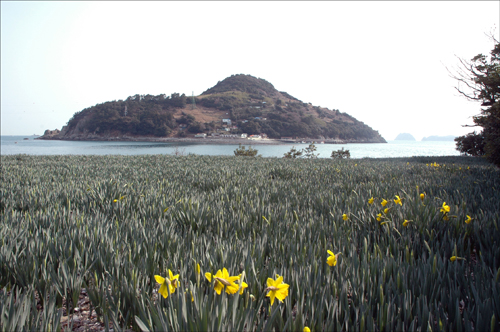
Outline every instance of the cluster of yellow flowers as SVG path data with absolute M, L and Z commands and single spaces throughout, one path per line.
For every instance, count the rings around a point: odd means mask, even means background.
M 442 165 L 435 162 L 434 163 L 426 164 L 426 166 L 435 167 L 433 168 L 445 167 L 445 164 L 442 164 Z M 468 166 L 467 169 L 468 171 L 470 168 L 470 166 Z M 459 171 L 460 170 L 463 168 L 459 167 Z M 409 163 L 406 164 L 409 165 Z
M 450 218 L 450 216 L 447 214 L 451 211 L 450 206 L 447 205 L 446 202 L 443 202 L 443 204 L 440 210 L 440 211 L 443 215 L 443 220 L 448 221 Z M 467 224 L 470 224 L 473 219 L 468 215 L 465 216 L 467 217 L 464 222 Z M 456 218 L 458 216 L 452 216 L 451 217 Z
M 225 289 L 226 293 L 231 295 L 239 292 L 242 296 L 244 289 L 248 287 L 248 284 L 242 281 L 241 278 L 242 274 L 235 276 L 231 276 L 225 267 L 221 270 L 220 270 L 214 275 L 208 272 L 205 275 L 206 279 L 210 282 L 214 281 L 214 289 L 219 296 L 221 294 L 223 289 Z M 272 306 L 276 297 L 280 301 L 284 301 L 288 294 L 289 285 L 283 282 L 283 276 L 276 275 L 276 280 L 269 278 L 267 280 L 266 296 L 271 298 L 270 299 L 271 304 Z M 160 286 L 159 293 L 165 298 L 167 298 L 169 294 L 173 294 L 179 285 L 179 277 L 178 273 L 175 277 L 170 269 L 168 271 L 169 277 L 165 278 L 159 275 L 155 275 L 155 279 Z M 199 263 L 197 266 L 197 273 L 200 274 Z M 239 280 L 239 284 L 235 282 Z M 195 300 L 191 297 L 193 302 Z
M 386 221 L 382 222 L 382 219 L 385 219 L 389 211 L 393 207 L 386 207 L 389 202 L 391 202 L 383 198 L 380 204 L 384 207 L 383 212 L 376 214 L 376 220 L 382 223 L 379 225 L 384 225 L 390 221 Z M 439 212 L 443 214 L 443 220 L 448 221 L 450 217 L 448 214 L 451 209 L 444 201 Z M 402 200 L 399 196 L 395 195 L 394 204 L 402 206 Z M 457 260 L 464 260 L 466 259 L 461 257 L 453 256 L 449 259 L 453 262 Z M 470 224 L 473 219 L 468 215 L 466 215 L 465 223 Z M 420 193 L 419 196 L 423 204 L 426 194 L 424 193 Z M 405 219 L 402 226 L 407 227 L 412 220 L 407 220 Z M 368 204 L 372 205 L 375 201 L 374 197 L 368 198 Z M 333 265 L 337 264 L 336 263 L 335 256 L 329 251 L 330 254 L 333 255 L 332 261 Z M 430 165 L 434 167 L 439 167 L 440 165 L 436 163 Z M 344 213 L 343 217 L 347 216 Z M 345 221 L 348 218 L 344 218 Z M 456 217 L 455 215 L 451 217 Z
M 382 226 L 390 221 L 386 221 L 382 222 L 382 219 L 385 219 L 387 214 L 393 207 L 385 207 L 391 202 L 384 199 L 380 202 L 384 210 L 376 215 L 376 220 L 380 222 Z M 448 221 L 450 217 L 449 217 L 448 213 L 450 212 L 450 207 L 444 202 L 439 212 L 443 213 L 443 220 Z M 402 205 L 402 199 L 397 195 L 395 195 L 395 199 L 393 200 L 395 205 Z M 412 220 L 406 220 L 406 218 L 403 222 L 403 227 L 407 227 Z M 426 194 L 424 193 L 420 193 L 419 196 L 423 204 Z M 468 214 L 465 223 L 469 224 L 473 219 Z M 368 200 L 368 204 L 371 205 L 374 203 L 374 197 L 372 197 Z M 343 220 L 347 220 L 345 213 L 343 216 Z M 455 215 L 451 217 L 456 217 Z
M 214 281 L 214 289 L 219 296 L 223 290 L 230 295 L 239 292 L 240 296 L 249 285 L 242 280 L 242 274 L 235 276 L 231 276 L 225 267 L 221 271 L 220 268 L 214 276 L 208 272 L 205 273 L 205 278 L 210 282 Z M 276 275 L 276 279 L 268 278 L 267 281 L 266 295 L 269 299 L 272 306 L 276 297 L 279 301 L 283 302 L 288 295 L 289 285 L 283 282 L 283 276 Z M 160 286 L 158 293 L 167 298 L 169 294 L 173 294 L 179 285 L 179 274 L 173 275 L 172 271 L 168 268 L 168 278 L 159 275 L 155 275 L 155 280 Z M 337 262 L 337 258 L 341 253 L 334 254 L 331 250 L 326 251 L 330 255 L 327 259 L 327 264 L 331 266 L 336 266 Z M 200 267 L 198 263 L 196 269 L 198 276 L 201 272 Z M 194 299 L 191 294 L 191 300 L 194 301 Z
M 382 223 L 379 225 L 384 225 L 390 221 L 386 221 L 382 222 L 383 221 L 381 220 L 386 218 L 385 214 L 386 216 L 392 208 L 393 207 L 385 207 L 392 201 L 387 201 L 386 199 L 382 199 L 380 203 L 384 209 L 382 209 L 384 210 L 376 215 L 376 220 Z M 395 195 L 395 199 L 393 201 L 396 206 L 398 205 L 402 206 L 402 199 L 397 195 Z M 373 205 L 376 198 L 372 197 L 368 200 L 368 205 Z M 410 222 L 409 220 L 405 220 L 405 221 L 402 226 L 407 226 L 408 222 Z

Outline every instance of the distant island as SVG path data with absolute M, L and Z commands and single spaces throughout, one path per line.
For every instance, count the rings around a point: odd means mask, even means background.
M 416 141 L 416 140 L 411 134 L 407 133 L 401 133 L 394 139 L 397 140 L 401 140 L 412 141 Z
M 303 102 L 287 93 L 276 90 L 273 85 L 265 80 L 248 75 L 239 74 L 230 76 L 198 96 L 188 96 L 174 92 L 170 95 L 135 95 L 123 100 L 104 102 L 75 113 L 62 129 L 48 130 L 39 139 L 74 140 L 119 140 L 220 139 L 247 139 L 260 140 L 271 139 L 290 142 L 312 141 L 330 143 L 386 143 L 385 139 L 376 131 L 348 114 Z
M 457 136 L 449 135 L 447 136 L 431 136 L 422 138 L 422 141 L 454 141 L 454 140 L 456 137 Z

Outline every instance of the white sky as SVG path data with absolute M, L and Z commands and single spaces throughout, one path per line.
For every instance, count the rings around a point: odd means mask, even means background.
M 445 67 L 458 68 L 457 56 L 469 60 L 478 53 L 489 54 L 494 44 L 485 34 L 492 33 L 499 38 L 500 1 L 398 1 L 376 2 L 346 1 L 318 2 L 284 1 L 204 2 L 187 1 L 37 2 L 1 1 L 1 135 L 43 134 L 45 129 L 61 129 L 75 112 L 102 102 L 121 99 L 137 94 L 170 94 L 174 92 L 198 95 L 232 74 L 247 74 L 267 80 L 280 91 L 284 91 L 305 102 L 347 113 L 377 130 L 388 140 L 392 140 L 400 133 L 410 133 L 418 140 L 429 135 L 462 135 L 473 130 L 460 125 L 473 123 L 471 117 L 479 112 L 479 104 L 467 101 L 455 91 L 456 82 L 450 76 Z

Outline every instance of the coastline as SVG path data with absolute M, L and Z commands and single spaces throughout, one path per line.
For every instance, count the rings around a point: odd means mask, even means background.
M 232 145 L 236 144 L 249 145 L 282 145 L 305 144 L 348 144 L 357 143 L 361 144 L 380 143 L 387 143 L 386 141 L 382 142 L 351 140 L 332 140 L 310 139 L 286 140 L 265 138 L 265 139 L 232 138 L 222 137 L 211 137 L 201 138 L 187 137 L 183 138 L 177 137 L 133 137 L 129 136 L 115 137 L 106 136 L 108 137 L 81 137 L 62 138 L 54 136 L 40 136 L 33 139 L 48 140 L 75 141 L 119 141 L 152 142 L 175 143 L 217 144 L 223 144 Z

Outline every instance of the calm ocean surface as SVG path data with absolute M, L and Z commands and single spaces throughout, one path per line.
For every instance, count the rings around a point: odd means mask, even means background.
M 230 145 L 183 143 L 139 142 L 58 141 L 44 140 L 33 140 L 34 136 L 0 136 L 1 150 L 1 155 L 25 154 L 32 155 L 130 155 L 153 154 L 167 154 L 172 155 L 176 153 L 204 155 L 234 155 L 234 150 L 238 148 L 238 144 Z M 320 158 L 329 158 L 332 151 L 343 148 L 349 150 L 352 158 L 362 158 L 366 157 L 374 158 L 425 156 L 455 156 L 460 154 L 455 148 L 455 141 L 389 141 L 385 144 L 316 144 Z M 281 157 L 292 148 L 293 144 L 284 145 L 252 145 L 264 157 Z M 295 144 L 296 149 L 306 148 L 309 144 Z

